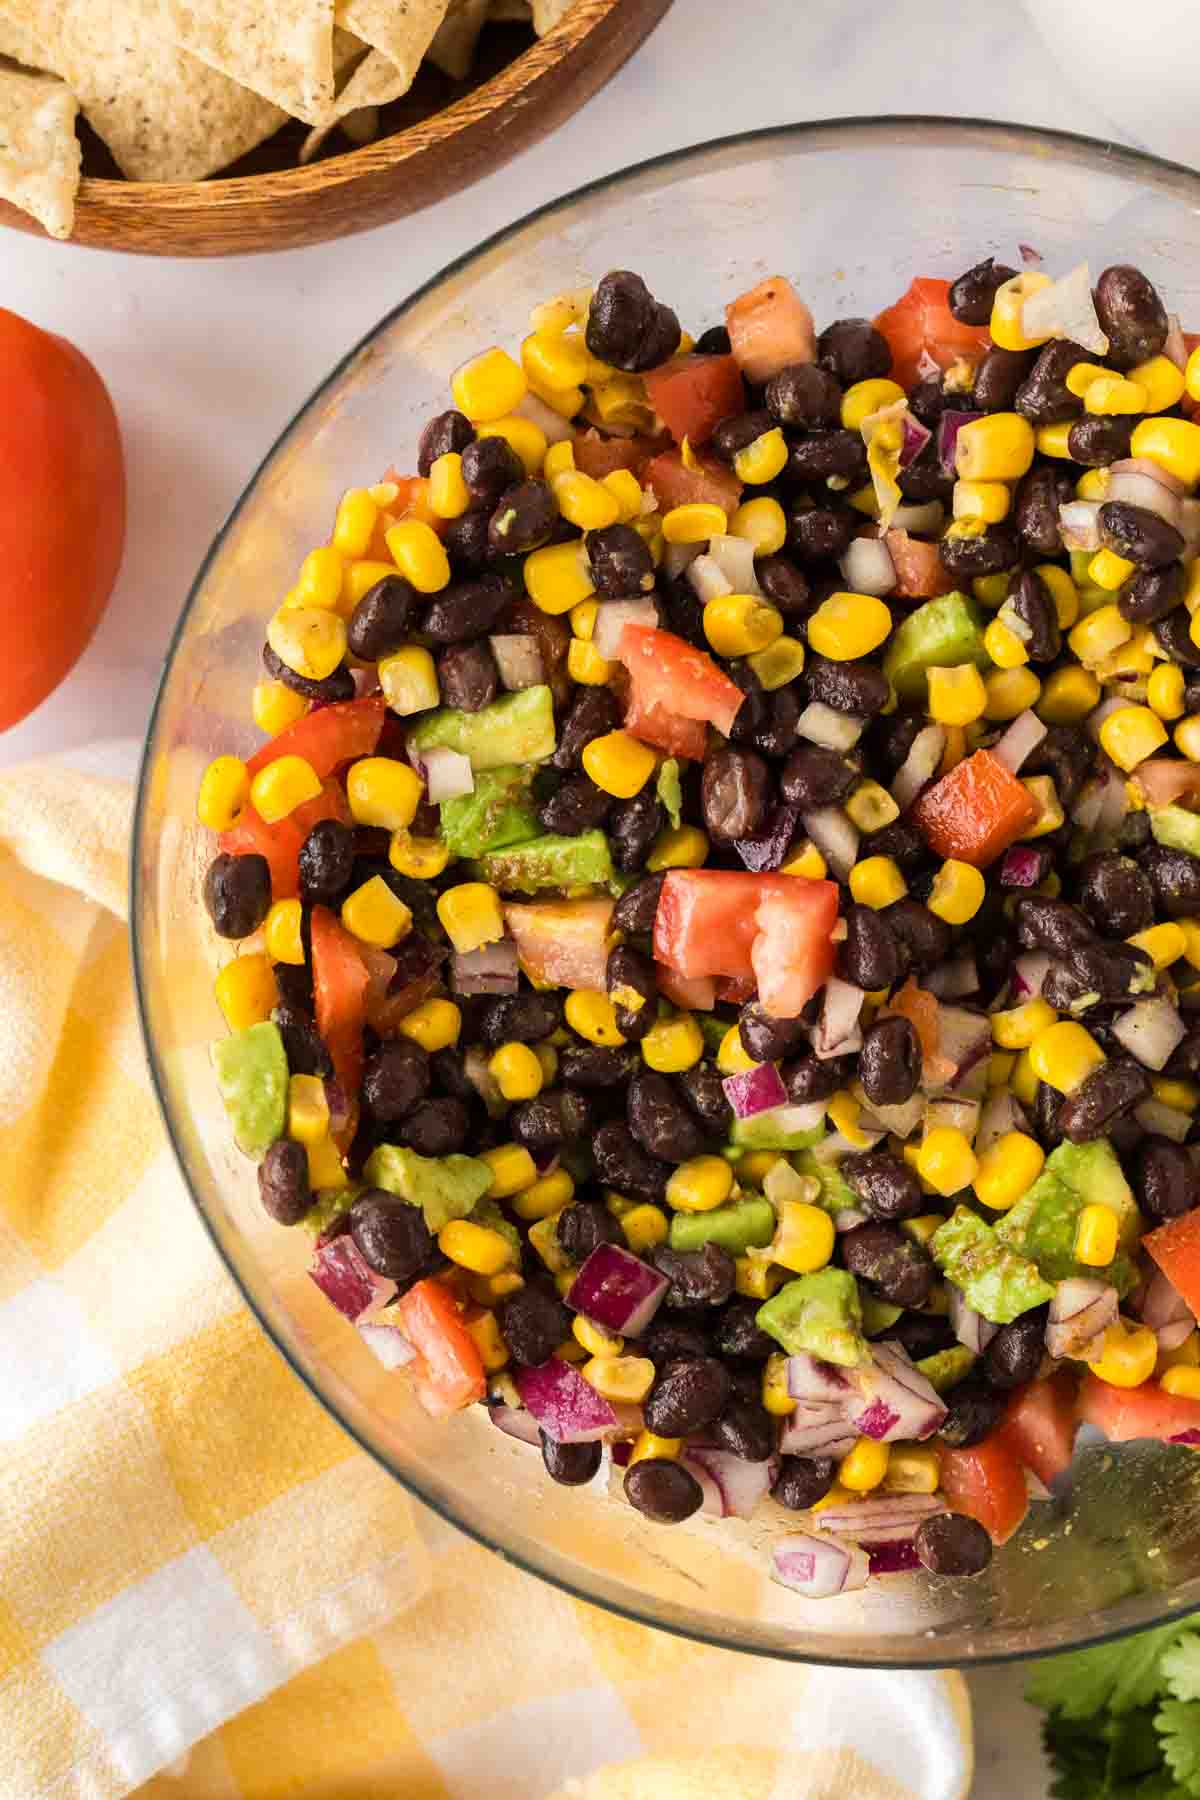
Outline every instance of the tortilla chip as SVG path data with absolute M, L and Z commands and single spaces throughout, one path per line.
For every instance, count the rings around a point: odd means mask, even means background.
M 535 32 L 539 37 L 544 36 L 556 26 L 573 6 L 575 0 L 531 0 L 532 21 Z
M 126 0 L 126 12 L 136 12 L 143 24 L 223 74 L 292 115 L 312 124 L 322 121 L 333 102 L 336 85 L 333 52 L 334 0 L 272 0 L 268 7 L 259 0 Z
M 452 80 L 463 80 L 469 72 L 480 33 L 489 15 L 489 0 L 453 0 L 429 47 L 428 59 Z
M 80 178 L 81 151 L 75 133 L 76 99 L 66 85 L 54 77 L 37 75 L 0 66 L 0 196 L 32 215 L 53 238 L 68 238 L 73 227 L 74 201 Z
M 360 62 L 339 92 L 328 116 L 307 137 L 301 151 L 300 162 L 310 162 L 340 119 L 359 109 L 386 105 L 409 91 L 432 40 L 447 11 L 450 0 L 338 0 L 337 24 L 373 46 L 369 54 Z

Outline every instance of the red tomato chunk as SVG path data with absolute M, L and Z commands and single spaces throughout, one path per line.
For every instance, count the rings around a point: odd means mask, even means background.
M 654 954 L 657 961 L 688 979 L 715 976 L 754 981 L 765 1008 L 782 1016 L 795 1016 L 832 971 L 834 950 L 830 935 L 837 917 L 838 891 L 835 883 L 788 876 L 705 870 L 671 870 L 665 878 L 655 919 Z
M 933 851 L 943 858 L 954 858 L 983 869 L 1021 836 L 1037 817 L 1038 807 L 1020 781 L 990 752 L 982 749 L 960 763 L 918 798 L 911 817 Z

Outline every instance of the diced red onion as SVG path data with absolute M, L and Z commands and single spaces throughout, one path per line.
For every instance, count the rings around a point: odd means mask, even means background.
M 489 1415 L 492 1423 L 505 1434 L 521 1442 L 539 1448 L 541 1441 L 540 1429 L 532 1413 L 524 1408 L 516 1408 L 501 1404 L 489 1406 Z
M 1188 353 L 1179 315 L 1175 313 L 1168 313 L 1168 333 L 1161 352 L 1182 371 L 1186 369 Z
M 725 1078 L 721 1084 L 737 1119 L 746 1119 L 784 1105 L 787 1101 L 787 1090 L 775 1064 L 768 1062 Z
M 1026 710 L 1013 721 L 992 749 L 991 754 L 1015 775 L 1028 758 L 1047 735 L 1047 727 L 1032 710 Z
M 1018 244 L 1018 250 L 1023 262 L 1026 266 L 1034 265 L 1040 265 L 1044 260 L 1042 253 L 1032 246 L 1024 243 Z
M 687 571 L 687 578 L 699 601 L 703 604 L 735 592 L 733 585 L 725 574 L 720 565 L 710 554 L 702 554 L 691 563 Z
M 805 832 L 823 856 L 831 872 L 839 879 L 845 879 L 857 860 L 859 844 L 859 833 L 853 822 L 840 806 L 827 806 L 801 815 Z
M 930 724 L 917 732 L 907 756 L 894 778 L 890 791 L 901 812 L 905 812 L 938 769 L 945 749 L 946 737 L 944 728 L 937 724 Z
M 869 1215 L 857 1208 L 841 1208 L 833 1216 L 835 1232 L 839 1235 L 855 1229 L 867 1222 Z
M 902 430 L 902 438 L 899 461 L 901 469 L 906 469 L 916 458 L 930 441 L 932 436 L 931 431 L 923 424 L 905 407 L 900 419 Z
M 690 1473 L 700 1486 L 702 1494 L 700 1513 L 720 1519 L 727 1517 L 725 1498 L 720 1486 L 707 1468 L 689 1453 L 680 1457 L 681 1464 Z
M 597 1245 L 583 1263 L 566 1297 L 568 1307 L 583 1314 L 604 1329 L 629 1337 L 636 1337 L 646 1329 L 659 1309 L 668 1287 L 667 1279 L 626 1249 L 610 1243 Z
M 912 1530 L 925 1519 L 948 1510 L 944 1500 L 933 1494 L 870 1494 L 862 1499 L 827 1508 L 814 1515 L 814 1525 L 818 1531 L 851 1536 L 863 1542 L 880 1541 Z
M 816 1161 L 828 1165 L 836 1165 L 855 1152 L 874 1148 L 885 1135 L 883 1128 L 873 1132 L 867 1130 L 865 1122 L 860 1118 L 856 1139 L 853 1143 L 839 1131 L 829 1132 L 811 1148 L 811 1154 Z M 847 1048 L 845 1054 L 852 1054 Z
M 1013 1131 L 1026 1132 L 1028 1123 L 1019 1103 L 1008 1089 L 997 1089 L 991 1094 L 982 1109 L 977 1129 L 974 1147 L 977 1155 L 981 1156 L 999 1138 Z
M 385 1322 L 380 1316 L 368 1321 L 357 1323 L 356 1328 L 368 1348 L 385 1369 L 390 1371 L 407 1365 L 417 1356 L 416 1350 L 396 1324 Z
M 428 800 L 435 803 L 467 795 L 475 790 L 470 758 L 444 746 L 423 750 L 420 754 Z
M 1036 887 L 1045 875 L 1045 853 L 1034 846 L 1018 844 L 1010 847 L 1004 854 L 999 869 L 999 885 L 1007 889 L 1024 889 Z
M 670 579 L 676 579 L 684 574 L 691 564 L 703 551 L 702 543 L 670 543 L 665 546 L 662 562 L 663 571 Z
M 1088 265 L 1085 261 L 1057 280 L 1031 294 L 1025 299 L 1021 309 L 1021 329 L 1026 338 L 1036 341 L 1047 337 L 1074 342 L 1099 357 L 1108 353 L 1109 339 L 1100 326 L 1093 299 Z
M 852 1377 L 842 1368 L 804 1351 L 789 1355 L 787 1362 L 787 1392 L 793 1399 L 818 1402 L 837 1407 L 844 1418 L 849 1403 L 857 1396 Z
M 474 1045 L 465 1052 L 462 1071 L 483 1102 L 490 1117 L 496 1119 L 504 1116 L 508 1106 L 499 1085 L 491 1071 L 486 1053 L 480 1046 Z
M 553 1355 L 545 1363 L 532 1367 L 518 1367 L 514 1378 L 523 1404 L 547 1436 L 557 1443 L 579 1443 L 599 1441 L 619 1429 L 619 1417 L 611 1403 L 598 1393 L 572 1365 Z
M 1196 1326 L 1196 1320 L 1190 1316 L 1186 1319 L 1180 1319 L 1158 1328 L 1155 1333 L 1160 1351 L 1169 1352 L 1179 1348 L 1192 1334 Z
M 945 516 L 943 504 L 936 499 L 921 503 L 905 503 L 898 506 L 892 515 L 889 528 L 904 532 L 913 537 L 924 536 L 935 536 L 941 529 Z
M 963 427 L 985 416 L 979 411 L 946 409 L 942 413 L 938 421 L 936 452 L 944 474 L 950 476 L 957 475 L 956 458 L 957 435 Z
M 762 592 L 755 568 L 754 544 L 751 539 L 720 533 L 709 540 L 708 553 L 731 584 L 731 592 L 758 596 Z
M 942 1086 L 953 1086 L 984 1056 L 990 1053 L 991 1025 L 987 1015 L 967 1008 L 942 1004 L 938 1009 L 938 1036 L 937 1053 L 939 1060 L 953 1066 Z M 932 1092 L 938 1084 L 924 1084 L 927 1092 Z
M 1050 1304 L 1045 1335 L 1046 1348 L 1051 1356 L 1082 1359 L 1101 1341 L 1109 1326 L 1118 1321 L 1118 1296 L 1114 1287 L 1097 1279 L 1085 1278 L 1069 1278 L 1058 1283 Z
M 861 1399 L 849 1408 L 849 1421 L 858 1434 L 880 1442 L 921 1441 L 936 1432 L 947 1415 L 948 1408 L 898 1343 L 879 1343 L 872 1346 L 872 1362 L 856 1371 L 855 1380 Z
M 377 665 L 355 667 L 350 671 L 354 682 L 356 698 L 365 698 L 381 690 Z
M 1146 475 L 1182 500 L 1188 493 L 1187 484 L 1152 459 L 1145 457 L 1132 457 L 1115 462 L 1111 467 L 1110 476 L 1130 473 Z
M 968 954 L 942 964 L 923 977 L 923 986 L 941 1000 L 960 998 L 977 992 L 979 988 L 979 976 L 975 958 Z
M 822 1009 L 811 1039 L 813 1053 L 819 1060 L 827 1060 L 835 1055 L 851 1053 L 843 1047 L 848 1044 L 855 1049 L 860 1048 L 862 1040 L 859 1019 L 865 998 L 865 991 L 832 975 L 825 984 L 822 993 Z
M 760 1462 L 752 1462 L 720 1449 L 693 1446 L 688 1447 L 687 1464 L 694 1470 L 697 1465 L 709 1475 L 719 1491 L 725 1517 L 749 1518 L 767 1493 L 778 1472 L 778 1458 L 772 1457 Z
M 820 701 L 812 701 L 802 710 L 795 724 L 795 733 L 808 741 L 839 752 L 844 752 L 854 747 L 861 736 L 866 722 L 864 718 L 837 710 Z
M 918 1090 L 905 1102 L 892 1105 L 881 1105 L 868 1102 L 856 1086 L 854 1091 L 864 1106 L 866 1118 L 879 1124 L 884 1130 L 904 1139 L 911 1135 L 922 1119 L 925 1107 L 925 1096 Z
M 902 1537 L 884 1541 L 872 1546 L 869 1551 L 869 1567 L 872 1577 L 912 1571 L 921 1566 L 913 1537 Z
M 945 1128 L 957 1130 L 972 1140 L 976 1133 L 981 1108 L 977 1101 L 955 1096 L 946 1096 L 930 1101 L 926 1107 L 925 1128 L 927 1132 Z
M 1195 1427 L 1190 1427 L 1181 1432 L 1171 1435 L 1166 1441 L 1173 1444 L 1180 1444 L 1194 1446 L 1200 1445 L 1200 1430 Z
M 896 586 L 897 576 L 893 560 L 885 542 L 879 538 L 865 535 L 854 538 L 839 562 L 840 571 L 850 591 L 882 596 L 891 593 Z
M 1113 1034 L 1127 1051 L 1146 1067 L 1157 1072 L 1162 1070 L 1186 1034 L 1186 1028 L 1178 1010 L 1165 995 L 1155 995 L 1139 1001 L 1113 1021 L 1111 1027 Z
M 975 1354 L 982 1354 L 999 1328 L 968 1305 L 959 1289 L 949 1283 L 949 1319 L 958 1342 Z
M 537 639 L 530 634 L 492 635 L 489 641 L 498 669 L 502 686 L 509 691 L 518 691 L 543 684 L 545 680 L 544 666 Z
M 1191 1115 L 1151 1098 L 1134 1109 L 1134 1117 L 1146 1132 L 1166 1137 L 1177 1144 L 1185 1143 L 1193 1122 Z
M 798 809 L 780 803 L 771 809 L 762 828 L 754 837 L 736 839 L 734 846 L 744 866 L 752 872 L 768 872 L 779 868 L 788 856 L 800 817 Z
M 598 604 L 592 639 L 599 655 L 610 660 L 619 658 L 621 637 L 627 624 L 632 624 L 657 628 L 659 621 L 657 607 L 650 597 L 603 601 Z
M 781 1157 L 767 1173 L 763 1180 L 763 1193 L 778 1208 L 787 1200 L 805 1202 L 810 1201 L 816 1186 L 813 1177 L 801 1176 L 785 1159 Z
M 383 1305 L 396 1294 L 396 1282 L 379 1275 L 371 1269 L 348 1234 L 343 1234 L 318 1248 L 308 1275 L 343 1316 L 355 1322 L 372 1308 Z
M 1110 766 L 1102 789 L 1100 809 L 1095 828 L 1096 832 L 1104 837 L 1114 837 L 1121 825 L 1129 806 L 1126 781 Z
M 780 1449 L 783 1454 L 844 1456 L 852 1449 L 856 1440 L 856 1433 L 848 1422 L 844 1408 L 823 1403 L 800 1401 L 784 1422 L 780 1440 Z
M 1131 1303 L 1131 1308 L 1142 1322 L 1157 1333 L 1166 1328 L 1186 1324 L 1187 1328 L 1182 1337 L 1188 1336 L 1196 1323 L 1193 1313 L 1168 1277 L 1160 1270 L 1155 1268 L 1136 1307 Z
M 854 1545 L 829 1542 L 804 1533 L 796 1533 L 775 1541 L 770 1552 L 770 1574 L 776 1582 L 808 1598 L 823 1599 L 864 1588 L 869 1580 L 870 1566 L 867 1554 Z
M 1058 509 L 1059 528 L 1064 548 L 1069 551 L 1098 551 L 1101 546 L 1099 518 L 1100 502 L 1077 500 L 1061 503 Z
M 1111 474 L 1105 496 L 1105 502 L 1121 502 L 1155 513 L 1174 528 L 1179 529 L 1181 514 L 1181 499 L 1156 478 L 1140 472 L 1124 471 L 1119 473 L 1114 470 Z
M 464 995 L 511 995 L 517 993 L 519 985 L 519 969 L 517 945 L 514 939 L 506 937 L 498 942 L 486 945 L 469 952 L 455 952 L 451 958 L 450 983 L 453 992 Z

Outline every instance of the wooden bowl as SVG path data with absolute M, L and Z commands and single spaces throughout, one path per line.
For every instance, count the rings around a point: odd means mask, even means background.
M 301 166 L 187 183 L 153 183 L 84 177 L 79 190 L 71 242 L 104 249 L 173 256 L 221 256 L 297 248 L 348 235 L 409 214 L 476 181 L 537 140 L 571 114 L 610 78 L 665 14 L 672 0 L 578 0 L 555 28 L 456 101 L 361 148 Z M 0 201 L 0 222 L 42 237 L 42 228 L 26 213 Z

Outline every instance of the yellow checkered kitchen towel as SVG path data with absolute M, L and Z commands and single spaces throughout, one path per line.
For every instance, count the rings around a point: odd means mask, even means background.
M 533 1581 L 415 1508 L 310 1399 L 252 1322 L 193 1214 L 163 1138 L 145 1074 L 131 989 L 124 917 L 130 788 L 52 763 L 0 775 L 0 1482 L 0 1800 L 286 1800 L 851 1800 L 957 1800 L 969 1790 L 972 1734 L 959 1677 L 804 1670 L 695 1646 L 621 1621 Z

